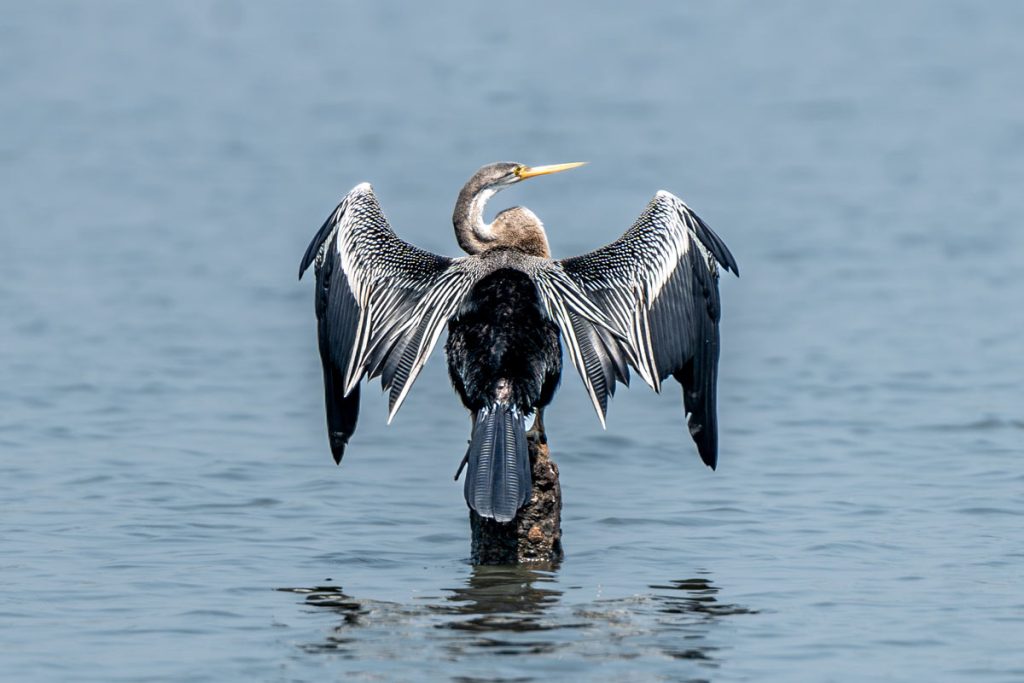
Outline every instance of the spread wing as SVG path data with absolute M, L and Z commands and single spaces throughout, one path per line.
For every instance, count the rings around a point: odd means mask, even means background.
M 323 366 L 328 430 L 331 447 L 336 463 L 340 461 L 358 419 L 360 379 L 380 376 L 383 389 L 389 392 L 389 422 L 397 412 L 448 321 L 474 282 L 472 274 L 463 266 L 464 259 L 453 259 L 426 252 L 399 239 L 390 227 L 369 184 L 356 185 L 329 216 L 308 247 L 300 265 L 299 278 L 314 263 L 316 274 L 316 310 L 320 353 Z
M 634 224 L 618 241 L 587 254 L 558 262 L 564 271 L 623 336 L 622 349 L 630 364 L 653 389 L 660 392 L 662 380 L 671 375 L 683 386 L 684 409 L 688 414 L 688 426 L 703 461 L 714 469 L 717 459 L 716 383 L 719 352 L 720 304 L 718 286 L 718 264 L 738 275 L 738 265 L 724 243 L 682 200 L 667 192 L 659 191 Z

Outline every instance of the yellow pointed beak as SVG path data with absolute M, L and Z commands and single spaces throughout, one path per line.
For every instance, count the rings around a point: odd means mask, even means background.
M 574 162 L 568 163 L 550 165 L 533 167 L 523 167 L 515 171 L 516 175 L 521 179 L 525 179 L 538 176 L 555 173 L 572 169 L 583 165 L 588 162 Z

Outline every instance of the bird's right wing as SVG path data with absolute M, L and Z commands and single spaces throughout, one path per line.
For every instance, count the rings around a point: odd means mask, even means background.
M 671 374 L 683 385 L 683 395 L 690 431 L 703 461 L 713 469 L 717 460 L 716 388 L 719 335 L 718 264 L 738 274 L 737 263 L 722 240 L 679 198 L 665 191 L 658 192 L 631 228 L 618 241 L 587 254 L 558 262 L 567 274 L 625 337 L 623 347 L 630 364 L 655 391 L 660 391 L 661 381 Z
M 329 438 L 335 461 L 340 461 L 349 438 L 354 431 L 358 414 L 360 381 L 366 374 L 371 378 L 380 376 L 383 389 L 389 392 L 389 422 L 397 412 L 448 321 L 476 280 L 473 274 L 463 267 L 463 259 L 451 259 L 421 250 L 399 239 L 390 227 L 369 184 L 356 185 L 329 216 L 308 247 L 300 265 L 299 278 L 314 263 L 316 272 L 316 308 L 320 352 L 323 365 Z

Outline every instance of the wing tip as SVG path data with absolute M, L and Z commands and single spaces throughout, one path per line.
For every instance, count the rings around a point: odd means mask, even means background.
M 298 275 L 298 280 L 301 281 L 305 273 L 315 260 L 316 254 L 323 240 L 322 237 L 323 227 L 315 236 L 304 254 L 299 266 Z
M 331 452 L 336 465 L 340 465 L 343 458 L 344 454 L 350 435 L 340 432 L 331 432 L 329 437 Z
M 711 444 L 706 441 L 702 442 L 698 442 L 698 452 L 703 463 L 713 471 L 717 470 L 718 457 L 717 438 L 713 438 Z
M 724 261 L 718 261 L 722 268 L 728 272 L 731 271 L 735 277 L 739 278 L 740 276 L 739 267 L 735 259 L 726 246 L 722 242 Z
M 717 468 L 718 458 L 717 445 L 710 445 L 706 443 L 697 442 L 698 453 L 702 462 L 714 472 Z
M 681 198 L 666 190 L 661 189 L 655 193 L 655 200 L 666 200 L 679 205 L 676 207 L 684 210 L 697 221 L 702 228 L 713 236 L 717 249 L 713 250 L 715 259 L 727 272 L 731 271 L 738 278 L 740 274 L 738 265 L 734 257 L 726 245 L 688 205 Z

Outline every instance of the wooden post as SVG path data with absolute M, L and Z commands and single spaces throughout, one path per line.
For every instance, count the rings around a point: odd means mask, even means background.
M 561 495 L 558 467 L 550 458 L 548 445 L 531 443 L 529 450 L 533 482 L 531 499 L 518 513 L 514 521 L 504 524 L 481 517 L 470 509 L 470 520 L 472 536 L 471 557 L 473 563 L 483 565 L 510 564 L 528 564 L 535 565 L 559 563 L 563 556 L 561 537 Z

